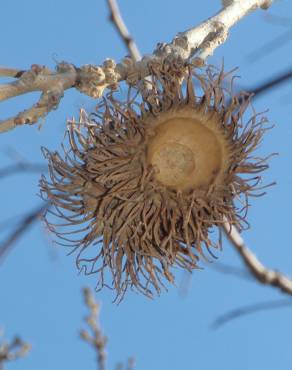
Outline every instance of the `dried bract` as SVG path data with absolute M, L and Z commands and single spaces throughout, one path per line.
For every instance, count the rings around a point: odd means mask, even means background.
M 58 152 L 43 151 L 49 163 L 49 178 L 42 177 L 41 188 L 43 196 L 51 201 L 55 211 L 49 211 L 61 220 L 60 224 L 53 223 L 54 218 L 47 214 L 46 219 L 49 229 L 77 252 L 77 266 L 87 274 L 98 273 L 98 287 L 111 286 L 116 290 L 118 298 L 122 297 L 128 286 L 133 287 L 150 297 L 155 291 L 159 294 L 165 277 L 169 282 L 174 282 L 172 267 L 179 266 L 189 271 L 198 268 L 198 261 L 220 244 L 209 235 L 212 228 L 217 227 L 226 219 L 240 229 L 244 225 L 248 196 L 254 193 L 260 180 L 258 173 L 267 168 L 265 160 L 252 157 L 252 153 L 259 143 L 266 128 L 266 120 L 253 113 L 251 118 L 244 124 L 243 116 L 250 103 L 249 95 L 243 93 L 234 97 L 232 93 L 232 76 L 212 67 L 200 69 L 190 65 L 186 66 L 178 62 L 151 63 L 151 80 L 141 81 L 140 85 L 128 87 L 128 98 L 123 102 L 115 98 L 115 93 L 110 93 L 97 108 L 97 112 L 89 116 L 82 111 L 78 122 L 70 121 L 68 125 L 69 150 L 62 157 Z M 236 198 L 244 204 L 239 208 Z M 230 81 L 230 89 L 226 88 L 226 81 Z

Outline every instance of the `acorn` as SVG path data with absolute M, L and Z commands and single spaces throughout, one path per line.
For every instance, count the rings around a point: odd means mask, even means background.
M 226 220 L 241 230 L 245 226 L 249 195 L 254 195 L 261 180 L 260 173 L 268 167 L 265 160 L 253 155 L 267 129 L 267 119 L 253 112 L 246 122 L 245 113 L 251 106 L 251 97 L 247 93 L 233 94 L 232 89 L 233 79 L 230 74 L 211 66 L 200 68 L 194 65 L 163 61 L 149 64 L 150 78 L 129 86 L 125 102 L 115 97 L 117 92 L 110 92 L 98 105 L 95 112 L 89 115 L 82 110 L 79 120 L 68 122 L 68 146 L 63 155 L 43 149 L 49 164 L 49 177 L 43 176 L 40 182 L 42 197 L 51 201 L 52 207 L 45 217 L 48 228 L 55 234 L 59 243 L 70 246 L 75 254 L 77 267 L 86 274 L 97 274 L 97 289 L 106 286 L 114 289 L 120 300 L 129 286 L 151 297 L 155 292 L 159 294 L 166 281 L 174 283 L 173 268 L 178 267 L 191 271 L 198 268 L 200 259 L 209 260 L 207 253 L 214 257 L 214 251 L 220 247 L 220 238 L 211 237 L 211 230 L 218 228 Z

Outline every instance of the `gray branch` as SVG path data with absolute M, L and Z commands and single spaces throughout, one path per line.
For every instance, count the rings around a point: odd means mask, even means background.
M 259 8 L 266 8 L 271 4 L 272 0 L 229 0 L 224 2 L 222 10 L 199 25 L 175 36 L 171 43 L 167 44 L 163 43 L 158 44 L 152 55 L 145 56 L 140 60 L 136 61 L 130 58 L 126 58 L 119 64 L 110 59 L 106 60 L 101 66 L 85 65 L 80 68 L 68 63 L 59 63 L 55 72 L 45 67 L 34 64 L 29 71 L 24 71 L 0 66 L 0 77 L 13 77 L 18 79 L 11 83 L 0 85 L 0 102 L 32 91 L 41 91 L 41 96 L 38 102 L 31 107 L 13 117 L 0 121 L 0 133 L 10 130 L 20 125 L 36 123 L 40 118 L 44 118 L 51 110 L 56 109 L 66 90 L 73 87 L 83 93 L 95 98 L 101 97 L 106 88 L 116 89 L 120 81 L 125 80 L 130 83 L 146 77 L 149 73 L 148 64 L 153 60 L 169 58 L 180 58 L 185 61 L 195 57 L 206 59 L 220 45 L 226 41 L 230 28 L 246 15 Z M 111 14 L 116 17 L 116 25 L 120 25 L 120 33 L 130 41 L 128 32 L 121 18 L 117 18 L 117 12 Z
M 260 262 L 252 251 L 248 248 L 240 234 L 237 229 L 226 221 L 223 225 L 223 229 L 228 238 L 239 254 L 248 268 L 250 272 L 259 283 L 263 284 L 273 286 L 279 289 L 283 292 L 287 294 L 292 295 L 292 280 L 278 271 L 268 269 Z

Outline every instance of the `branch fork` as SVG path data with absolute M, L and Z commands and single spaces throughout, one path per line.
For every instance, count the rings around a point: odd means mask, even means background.
M 29 71 L 23 71 L 10 68 L 0 67 L 0 76 L 7 76 L 17 78 L 15 82 L 8 84 L 0 85 L 0 101 L 33 91 L 42 91 L 41 97 L 38 102 L 26 110 L 9 119 L 0 121 L 0 133 L 14 128 L 19 125 L 36 123 L 40 118 L 44 118 L 49 112 L 57 108 L 66 90 L 73 87 L 95 99 L 101 97 L 106 88 L 116 89 L 120 81 L 124 80 L 131 81 L 146 77 L 149 73 L 148 64 L 157 58 L 161 60 L 170 56 L 178 57 L 184 61 L 187 61 L 195 56 L 205 60 L 220 45 L 225 42 L 228 36 L 229 29 L 242 18 L 251 12 L 259 8 L 268 8 L 273 0 L 223 0 L 223 9 L 212 17 L 195 27 L 176 35 L 170 44 L 158 44 L 152 55 L 145 56 L 140 60 L 141 56 L 118 11 L 116 0 L 108 0 L 110 11 L 110 18 L 114 23 L 127 46 L 132 57 L 132 62 L 128 64 L 129 58 L 125 58 L 121 63 L 116 63 L 111 59 L 106 60 L 101 66 L 88 65 L 78 68 L 71 64 L 63 62 L 57 65 L 56 71 L 52 71 L 46 67 L 34 64 Z

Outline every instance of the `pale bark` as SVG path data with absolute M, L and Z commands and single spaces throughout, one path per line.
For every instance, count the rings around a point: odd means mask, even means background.
M 19 125 L 36 123 L 41 118 L 46 116 L 51 110 L 56 109 L 66 90 L 73 87 L 94 98 L 101 97 L 105 88 L 117 88 L 119 82 L 126 79 L 129 84 L 147 76 L 149 72 L 148 66 L 149 62 L 166 58 L 179 58 L 186 62 L 191 58 L 195 57 L 205 59 L 221 44 L 226 41 L 230 28 L 251 12 L 259 8 L 266 8 L 271 4 L 271 0 L 231 0 L 223 2 L 223 9 L 199 25 L 176 35 L 172 42 L 168 44 L 160 43 L 151 55 L 144 56 L 141 60 L 137 61 L 126 57 L 122 62 L 117 64 L 112 60 L 107 60 L 100 66 L 86 65 L 80 68 L 68 63 L 60 63 L 54 72 L 43 66 L 33 65 L 30 71 L 24 71 L 0 66 L 0 76 L 8 76 L 18 78 L 14 83 L 0 85 L 0 101 L 33 91 L 41 91 L 42 95 L 39 101 L 31 107 L 11 118 L 0 121 L 0 133 L 14 128 Z M 127 29 L 122 27 L 124 36 L 128 36 Z
M 236 228 L 227 222 L 222 225 L 225 233 L 232 244 L 235 248 L 253 276 L 257 280 L 262 284 L 273 286 L 279 288 L 283 292 L 292 295 L 292 279 L 288 277 L 277 271 L 272 270 L 268 269 L 259 261 L 254 253 L 248 248 L 240 234 Z

